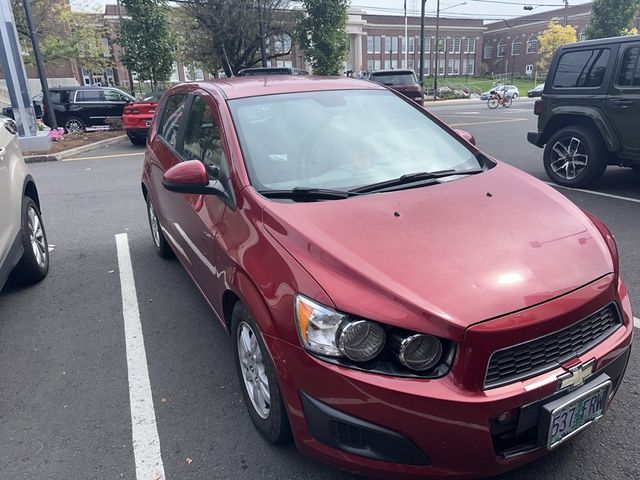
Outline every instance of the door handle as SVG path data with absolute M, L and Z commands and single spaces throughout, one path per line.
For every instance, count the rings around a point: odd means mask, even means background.
M 627 108 L 633 105 L 635 101 L 631 100 L 614 99 L 610 101 L 616 106 L 622 108 Z

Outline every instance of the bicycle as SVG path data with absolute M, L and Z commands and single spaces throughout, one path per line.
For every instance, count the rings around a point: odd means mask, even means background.
M 490 109 L 494 109 L 498 108 L 501 104 L 503 107 L 508 108 L 512 105 L 513 100 L 511 96 L 506 95 L 502 96 L 495 91 L 491 91 L 491 97 L 487 100 L 487 105 Z

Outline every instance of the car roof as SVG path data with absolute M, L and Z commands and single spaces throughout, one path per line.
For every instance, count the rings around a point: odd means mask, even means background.
M 228 78 L 202 82 L 195 82 L 199 87 L 209 91 L 217 89 L 221 91 L 227 99 L 233 99 L 266 95 L 315 91 L 346 90 L 385 90 L 382 86 L 366 81 L 343 77 L 324 77 L 308 76 L 275 75 L 271 76 L 252 76 Z
M 113 89 L 120 90 L 120 88 L 116 87 L 107 87 L 101 86 L 103 87 L 95 86 L 68 86 L 64 87 L 50 87 L 49 90 L 52 91 L 64 91 L 85 90 L 89 90 L 96 89 L 94 90 L 107 89 Z
M 620 43 L 635 42 L 640 41 L 640 35 L 632 35 L 634 36 L 613 37 L 588 40 L 561 45 L 560 50 L 566 50 L 576 48 L 588 47 L 593 46 L 608 45 Z

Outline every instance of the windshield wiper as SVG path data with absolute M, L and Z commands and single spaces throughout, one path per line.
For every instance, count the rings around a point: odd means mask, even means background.
M 479 169 L 473 170 L 464 170 L 460 171 L 451 169 L 452 170 L 443 170 L 431 172 L 420 172 L 402 175 L 400 177 L 384 181 L 356 188 L 348 191 L 350 193 L 366 193 L 380 191 L 390 188 L 428 180 L 429 181 L 451 176 L 466 175 L 470 175 L 484 172 L 484 170 Z
M 291 199 L 297 202 L 305 202 L 321 200 L 327 200 L 344 199 L 359 194 L 356 192 L 330 189 L 298 187 L 289 190 L 260 190 L 257 192 L 268 198 L 285 199 Z

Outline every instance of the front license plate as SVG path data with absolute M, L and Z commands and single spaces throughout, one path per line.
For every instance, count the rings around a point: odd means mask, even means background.
M 570 437 L 577 433 L 596 420 L 603 416 L 607 405 L 608 396 L 611 388 L 611 381 L 608 380 L 586 391 L 575 397 L 568 399 L 568 401 L 553 409 L 550 416 L 550 423 L 547 443 L 547 447 L 551 449 Z

